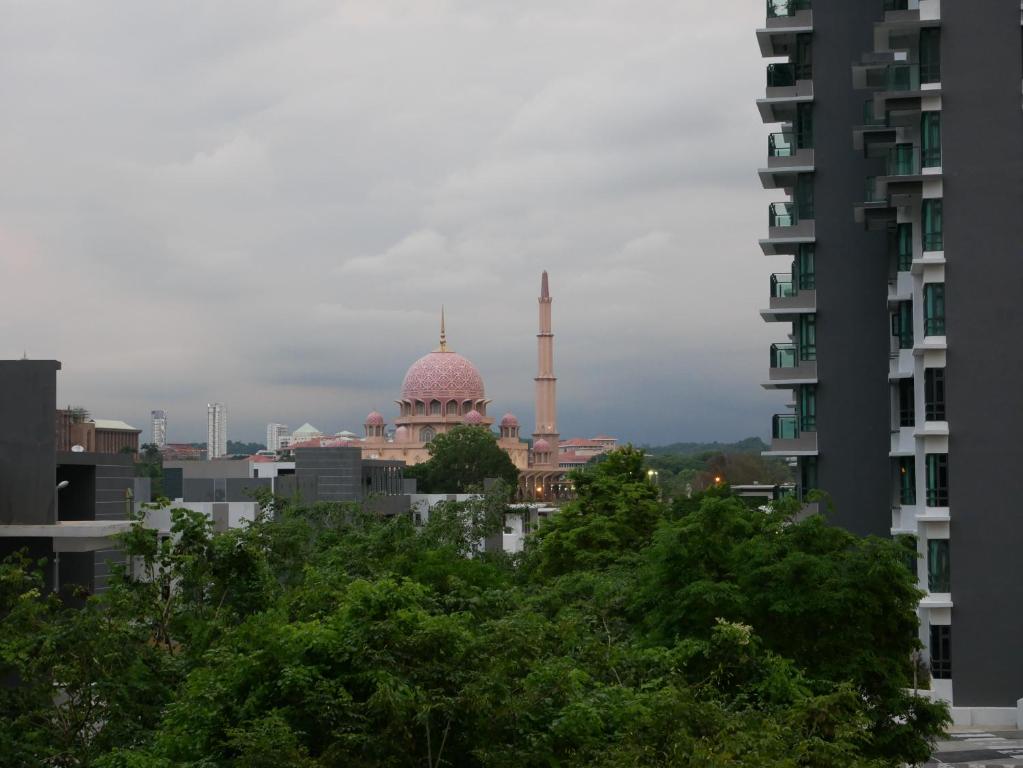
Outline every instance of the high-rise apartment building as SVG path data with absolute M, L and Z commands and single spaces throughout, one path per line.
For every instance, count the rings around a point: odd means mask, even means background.
M 227 414 L 226 405 L 219 403 L 208 404 L 207 459 L 211 460 L 227 455 Z
M 767 65 L 767 92 L 757 105 L 765 122 L 779 125 L 768 137 L 768 162 L 759 174 L 765 187 L 783 190 L 789 199 L 771 205 L 764 253 L 791 257 L 791 272 L 773 274 L 766 319 L 788 325 L 788 338 L 772 346 L 768 387 L 792 391 L 791 411 L 774 417 L 771 453 L 798 457 L 801 489 L 819 488 L 832 496 L 834 522 L 860 534 L 910 535 L 917 541 L 921 636 L 934 694 L 952 703 L 954 717 L 961 723 L 1016 725 L 1023 688 L 1023 657 L 1018 650 L 1023 614 L 1014 608 L 1023 596 L 1015 560 L 1023 547 L 1023 521 L 1015 508 L 1015 435 L 1023 420 L 1016 383 L 1023 374 L 1023 359 L 1010 344 L 1023 265 L 1017 253 L 1023 240 L 1023 218 L 1018 213 L 1023 182 L 1023 51 L 1020 4 L 1014 0 L 768 0 L 766 25 L 756 33 Z
M 166 447 L 166 433 L 167 419 L 165 411 L 161 410 L 154 410 L 151 412 L 152 434 L 152 444 L 161 449 Z
M 280 450 L 286 446 L 285 438 L 290 438 L 290 431 L 287 425 L 276 423 L 269 423 L 267 427 L 266 446 L 268 450 L 275 451 Z

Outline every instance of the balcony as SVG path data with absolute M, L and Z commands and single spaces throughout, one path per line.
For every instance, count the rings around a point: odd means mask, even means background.
M 794 186 L 797 174 L 814 172 L 814 152 L 812 148 L 801 147 L 798 135 L 790 131 L 770 133 L 768 137 L 768 167 L 757 171 L 764 189 L 787 188 Z
M 794 122 L 796 114 L 797 103 L 813 101 L 813 85 L 812 74 L 809 68 L 791 63 L 768 64 L 766 71 L 766 98 L 756 100 L 758 108 L 764 123 Z
M 766 456 L 798 456 L 816 455 L 818 451 L 817 444 L 817 432 L 800 431 L 798 417 L 793 414 L 776 414 L 772 420 L 772 440 L 769 450 L 762 454 Z
M 794 45 L 796 35 L 813 32 L 813 21 L 810 1 L 806 0 L 767 0 L 766 26 L 756 32 L 762 55 L 767 58 L 787 55 Z
M 885 51 L 880 53 L 867 54 L 861 62 L 853 66 L 853 83 L 855 89 L 875 91 L 872 112 L 875 119 L 892 111 L 909 114 L 919 113 L 921 98 L 941 94 L 940 69 L 934 65 L 923 66 L 905 60 L 905 51 Z M 880 128 L 867 123 L 870 128 Z
M 770 301 L 769 308 L 761 311 L 762 318 L 767 322 L 790 320 L 800 314 L 809 314 L 816 311 L 815 290 L 797 290 L 790 273 L 777 273 L 770 276 Z
M 796 345 L 791 343 L 780 343 L 771 345 L 770 352 L 769 380 L 761 386 L 767 389 L 777 389 L 793 387 L 797 385 L 817 383 L 817 364 L 815 360 L 800 360 Z
M 776 255 L 786 253 L 795 254 L 800 244 L 815 242 L 815 227 L 813 218 L 799 218 L 797 204 L 789 202 L 780 202 L 769 205 L 769 229 L 768 238 L 760 240 L 761 248 L 766 255 Z

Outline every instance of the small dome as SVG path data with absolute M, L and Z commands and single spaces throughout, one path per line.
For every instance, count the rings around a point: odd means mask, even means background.
M 533 449 L 534 453 L 548 453 L 551 449 L 550 444 L 546 440 L 541 438 L 533 444 Z
M 408 442 L 409 436 L 409 432 L 408 428 L 404 426 L 399 426 L 395 432 L 394 437 L 395 443 Z
M 467 424 L 472 425 L 480 425 L 483 419 L 482 415 L 475 409 L 467 412 L 465 419 Z
M 500 422 L 500 427 L 518 427 L 519 423 L 518 419 L 511 413 L 506 413 L 502 418 Z
M 372 411 L 366 418 L 365 425 L 370 426 L 383 426 L 385 423 L 384 417 L 378 411 Z

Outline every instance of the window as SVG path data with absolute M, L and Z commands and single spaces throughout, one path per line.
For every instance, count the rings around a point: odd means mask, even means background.
M 816 344 L 815 315 L 804 315 L 799 318 L 798 324 L 799 328 L 799 355 L 800 361 L 816 361 Z
M 424 443 L 429 443 L 435 438 L 436 434 L 435 430 L 431 427 L 425 427 L 420 430 L 420 441 Z
M 457 415 L 458 411 L 458 406 L 457 402 L 452 400 L 447 403 L 446 410 L 447 415 L 452 416 Z
M 930 658 L 932 679 L 951 679 L 952 673 L 951 666 L 950 641 L 951 627 L 947 625 L 930 625 Z
M 916 505 L 916 497 L 915 460 L 913 457 L 902 457 L 898 459 L 899 476 L 900 498 L 900 504 L 905 505 Z
M 798 149 L 810 148 L 814 147 L 813 118 L 812 103 L 799 103 L 797 106 L 795 126 L 796 136 L 796 145 Z
M 804 431 L 811 432 L 816 431 L 816 386 L 801 386 L 799 389 L 799 401 L 800 431 Z
M 441 404 L 438 400 L 433 400 L 430 404 L 430 415 L 441 415 Z
M 927 421 L 947 421 L 945 389 L 946 368 L 927 368 L 925 372 L 925 417 Z
M 798 290 L 815 290 L 815 277 L 814 248 L 813 244 L 801 244 L 798 250 L 796 259 L 793 266 L 795 282 Z
M 923 251 L 943 251 L 942 199 L 927 199 L 922 202 L 923 233 Z
M 795 76 L 797 80 L 803 80 L 812 79 L 812 34 L 806 33 L 800 33 L 796 37 Z
M 915 423 L 914 390 L 914 378 L 900 379 L 898 385 L 899 427 L 912 427 Z
M 415 407 L 416 415 L 425 415 L 425 404 L 421 401 L 416 401 Z
M 931 336 L 936 335 L 945 335 L 945 283 L 929 283 L 924 285 L 924 311 L 925 335 Z
M 913 335 L 912 314 L 912 302 L 909 301 L 900 303 L 897 311 L 892 314 L 892 335 L 899 339 L 899 349 L 908 349 L 912 348 L 914 341 Z
M 814 219 L 814 190 L 813 175 L 808 173 L 798 174 L 795 191 L 795 202 L 796 206 L 797 220 Z
M 920 83 L 938 83 L 941 79 L 940 54 L 940 28 L 925 28 L 920 31 L 919 47 Z
M 818 485 L 817 472 L 817 457 L 811 456 L 808 456 L 799 458 L 800 482 L 801 493 L 804 495 L 811 490 L 816 489 Z
M 912 232 L 912 224 L 908 223 L 902 223 L 897 225 L 897 267 L 898 271 L 909 271 L 911 268 L 913 255 Z
M 923 167 L 941 167 L 941 113 L 934 111 L 922 112 L 921 121 L 921 154 Z
M 948 481 L 948 454 L 926 454 L 927 476 L 927 507 L 945 507 L 949 504 Z
M 928 543 L 928 590 L 932 593 L 951 593 L 950 580 L 950 541 L 946 539 L 930 539 Z

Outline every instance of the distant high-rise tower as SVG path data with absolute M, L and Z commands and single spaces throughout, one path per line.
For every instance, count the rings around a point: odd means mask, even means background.
M 554 374 L 553 352 L 554 336 L 552 330 L 552 301 L 549 291 L 548 273 L 544 271 L 542 275 L 539 302 L 538 365 L 536 381 L 535 425 L 533 449 L 533 463 L 538 466 L 557 465 L 559 447 L 559 435 L 557 429 L 556 398 L 556 378 Z
M 283 446 L 282 439 L 290 436 L 290 430 L 287 425 L 278 423 L 269 423 L 267 426 L 267 431 L 266 446 L 268 450 L 275 451 L 280 450 Z
M 166 432 L 167 420 L 165 411 L 161 410 L 151 410 L 152 428 L 152 444 L 161 449 L 166 446 Z
M 227 414 L 226 405 L 219 403 L 213 403 L 207 405 L 208 411 L 207 459 L 221 458 L 227 454 Z

